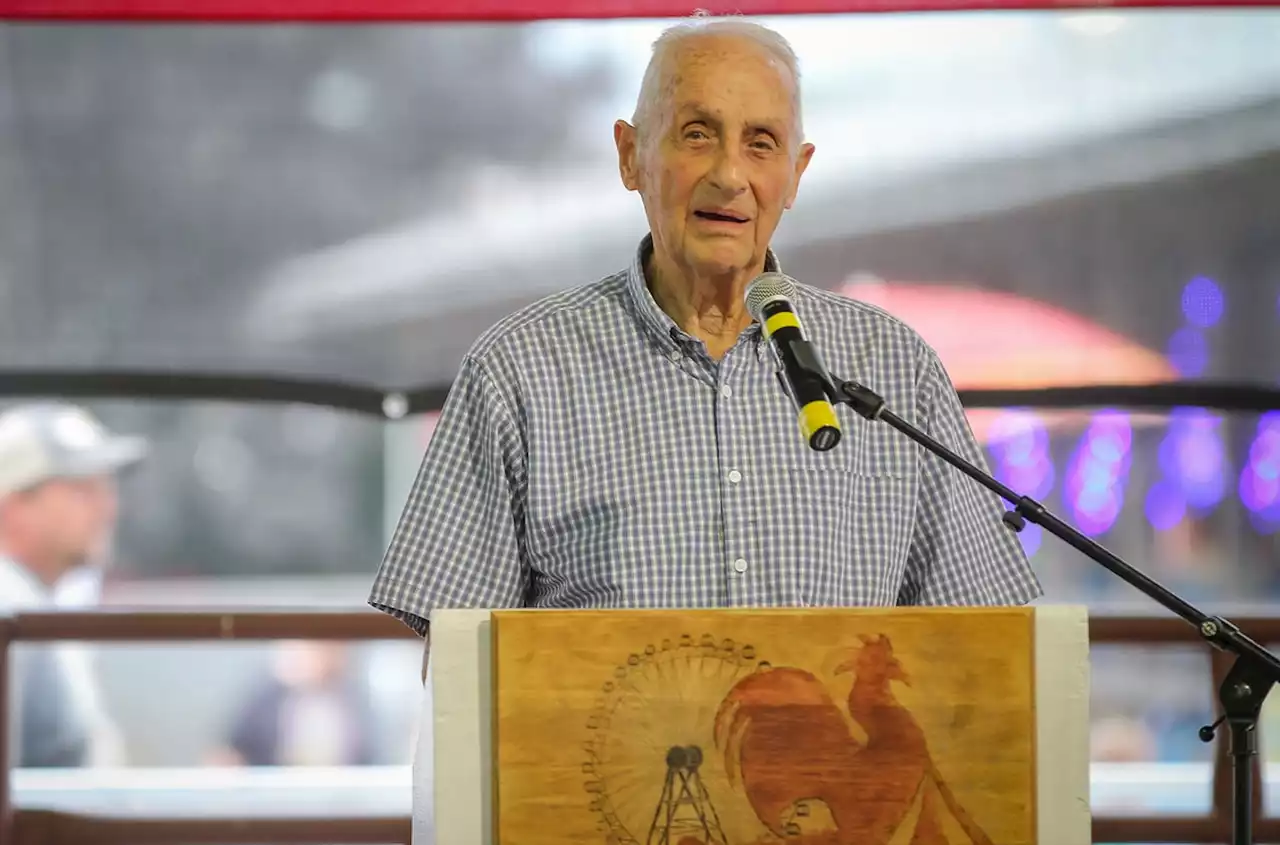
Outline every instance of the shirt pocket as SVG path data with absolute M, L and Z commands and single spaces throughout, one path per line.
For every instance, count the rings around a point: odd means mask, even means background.
M 896 604 L 906 570 L 915 505 L 913 479 L 904 472 L 867 472 L 838 467 L 818 468 L 808 465 L 789 468 L 790 503 L 781 516 L 778 557 L 795 604 L 803 606 L 890 606 Z

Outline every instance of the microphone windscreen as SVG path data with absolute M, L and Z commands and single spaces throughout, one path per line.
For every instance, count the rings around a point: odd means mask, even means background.
M 745 304 L 749 314 L 754 320 L 761 322 L 762 309 L 770 302 L 779 299 L 793 300 L 796 292 L 796 281 L 782 273 L 768 272 L 756 277 L 748 286 L 744 295 Z

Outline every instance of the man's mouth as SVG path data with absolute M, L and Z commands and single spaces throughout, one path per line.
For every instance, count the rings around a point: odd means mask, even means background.
M 707 220 L 719 222 L 742 223 L 747 222 L 748 218 L 729 211 L 707 210 L 699 210 L 694 212 L 695 216 Z

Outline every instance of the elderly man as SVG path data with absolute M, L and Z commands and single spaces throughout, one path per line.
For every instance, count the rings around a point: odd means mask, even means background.
M 719 20 L 675 27 L 657 40 L 632 122 L 614 125 L 621 180 L 643 203 L 650 227 L 629 268 L 598 282 L 551 296 L 499 322 L 465 356 L 371 593 L 370 603 L 427 635 L 430 611 L 443 607 L 659 607 L 1021 604 L 1041 591 L 1015 536 L 1001 525 L 1001 502 L 891 429 L 842 412 L 845 439 L 831 452 L 812 452 L 796 431 L 794 405 L 778 383 L 768 344 L 744 307 L 744 290 L 755 277 L 780 265 L 768 244 L 781 217 L 792 204 L 814 148 L 802 134 L 799 75 L 793 50 L 773 31 L 742 21 Z M 935 353 L 910 328 L 876 308 L 802 285 L 795 306 L 831 371 L 869 384 L 895 410 L 971 460 L 983 460 L 949 379 Z
M 147 445 L 141 438 L 112 436 L 96 419 L 78 407 L 60 404 L 37 404 L 13 408 L 0 415 L 0 612 L 46 609 L 54 604 L 54 590 L 68 574 L 101 558 L 113 532 L 117 514 L 114 474 L 144 457 Z M 76 767 L 109 760 L 118 754 L 113 728 L 98 705 L 95 688 L 82 653 L 65 645 L 41 646 L 14 652 L 18 707 L 11 711 L 17 720 L 11 764 L 21 767 Z

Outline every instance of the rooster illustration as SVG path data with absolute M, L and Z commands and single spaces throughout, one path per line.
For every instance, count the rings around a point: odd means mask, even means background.
M 718 707 L 714 728 L 716 747 L 722 750 L 730 784 L 741 788 L 761 823 L 777 838 L 810 845 L 886 845 L 914 808 L 919 807 L 911 845 L 949 845 L 940 825 L 940 813 L 948 811 L 974 845 L 991 845 L 990 840 L 963 810 L 933 764 L 924 734 L 911 713 L 898 702 L 890 685 L 894 681 L 910 686 L 910 679 L 893 652 L 890 640 L 882 634 L 878 637 L 861 636 L 862 645 L 834 671 L 855 673 L 846 714 L 832 699 L 824 684 L 809 672 L 793 667 L 766 668 L 739 681 Z M 800 810 L 820 803 L 829 811 L 834 830 L 802 835 L 790 821 Z M 855 724 L 866 734 L 865 744 L 854 735 Z

